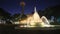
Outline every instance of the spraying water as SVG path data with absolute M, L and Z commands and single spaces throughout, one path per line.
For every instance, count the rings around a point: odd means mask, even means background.
M 50 25 L 50 24 L 46 17 L 44 16 L 43 15 L 40 19 L 40 17 L 36 10 L 36 7 L 34 7 L 34 14 L 29 16 L 29 18 L 27 15 L 27 19 L 20 21 L 20 23 L 25 24 L 27 24 L 27 27 L 31 26 L 35 26 L 37 22 L 41 27 L 45 27 L 45 25 Z

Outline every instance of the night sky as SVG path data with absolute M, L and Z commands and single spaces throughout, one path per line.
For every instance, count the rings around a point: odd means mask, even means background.
M 21 9 L 20 2 L 23 0 L 0 0 L 0 8 L 3 8 L 4 9 L 13 15 L 13 14 L 18 13 L 20 13 Z M 60 4 L 60 0 L 36 0 L 36 3 L 37 10 L 42 10 L 50 6 L 55 6 Z M 24 1 L 26 4 L 24 10 L 25 12 L 23 13 L 27 14 L 31 13 L 33 11 L 34 7 L 34 2 L 35 0 L 24 0 Z

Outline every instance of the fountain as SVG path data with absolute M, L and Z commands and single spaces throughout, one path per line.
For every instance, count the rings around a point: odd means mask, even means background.
M 49 22 L 45 16 L 42 16 L 41 19 L 38 13 L 37 14 L 36 7 L 34 7 L 34 14 L 32 15 L 27 16 L 27 19 L 23 20 L 20 21 L 20 24 L 28 24 L 23 27 L 37 27 L 34 25 L 39 24 L 40 27 L 50 27 L 50 24 Z M 22 27 L 22 26 L 21 27 Z M 38 26 L 37 26 L 38 27 Z M 53 26 L 52 27 L 53 27 Z

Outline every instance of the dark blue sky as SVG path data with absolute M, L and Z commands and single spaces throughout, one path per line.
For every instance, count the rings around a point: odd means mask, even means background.
M 0 0 L 0 8 L 2 8 L 6 10 L 7 11 L 12 14 L 19 13 L 20 13 L 21 9 L 20 2 L 23 0 Z M 60 4 L 60 0 L 36 0 L 36 3 L 37 10 L 43 10 L 43 9 L 48 7 L 51 6 L 59 5 Z M 35 0 L 24 0 L 26 4 L 25 7 L 25 11 L 24 9 L 25 12 L 24 13 L 28 14 L 32 12 L 34 8 L 34 2 Z

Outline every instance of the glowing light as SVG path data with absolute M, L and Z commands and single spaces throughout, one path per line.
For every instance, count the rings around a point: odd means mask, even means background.
M 35 23 L 30 23 L 31 26 L 35 26 L 37 24 Z
M 22 24 L 20 27 L 24 27 Z
M 36 23 L 37 23 L 42 27 L 46 27 L 45 25 L 47 24 L 50 25 L 50 24 L 46 17 L 44 16 L 43 15 L 40 19 L 40 17 L 36 10 L 36 6 L 34 9 L 34 11 L 35 11 L 33 15 L 27 16 L 27 19 L 23 20 L 20 21 L 20 24 L 27 24 L 27 26 L 22 26 L 25 27 L 35 27 Z M 48 25 L 47 28 L 48 27 L 49 27 Z

